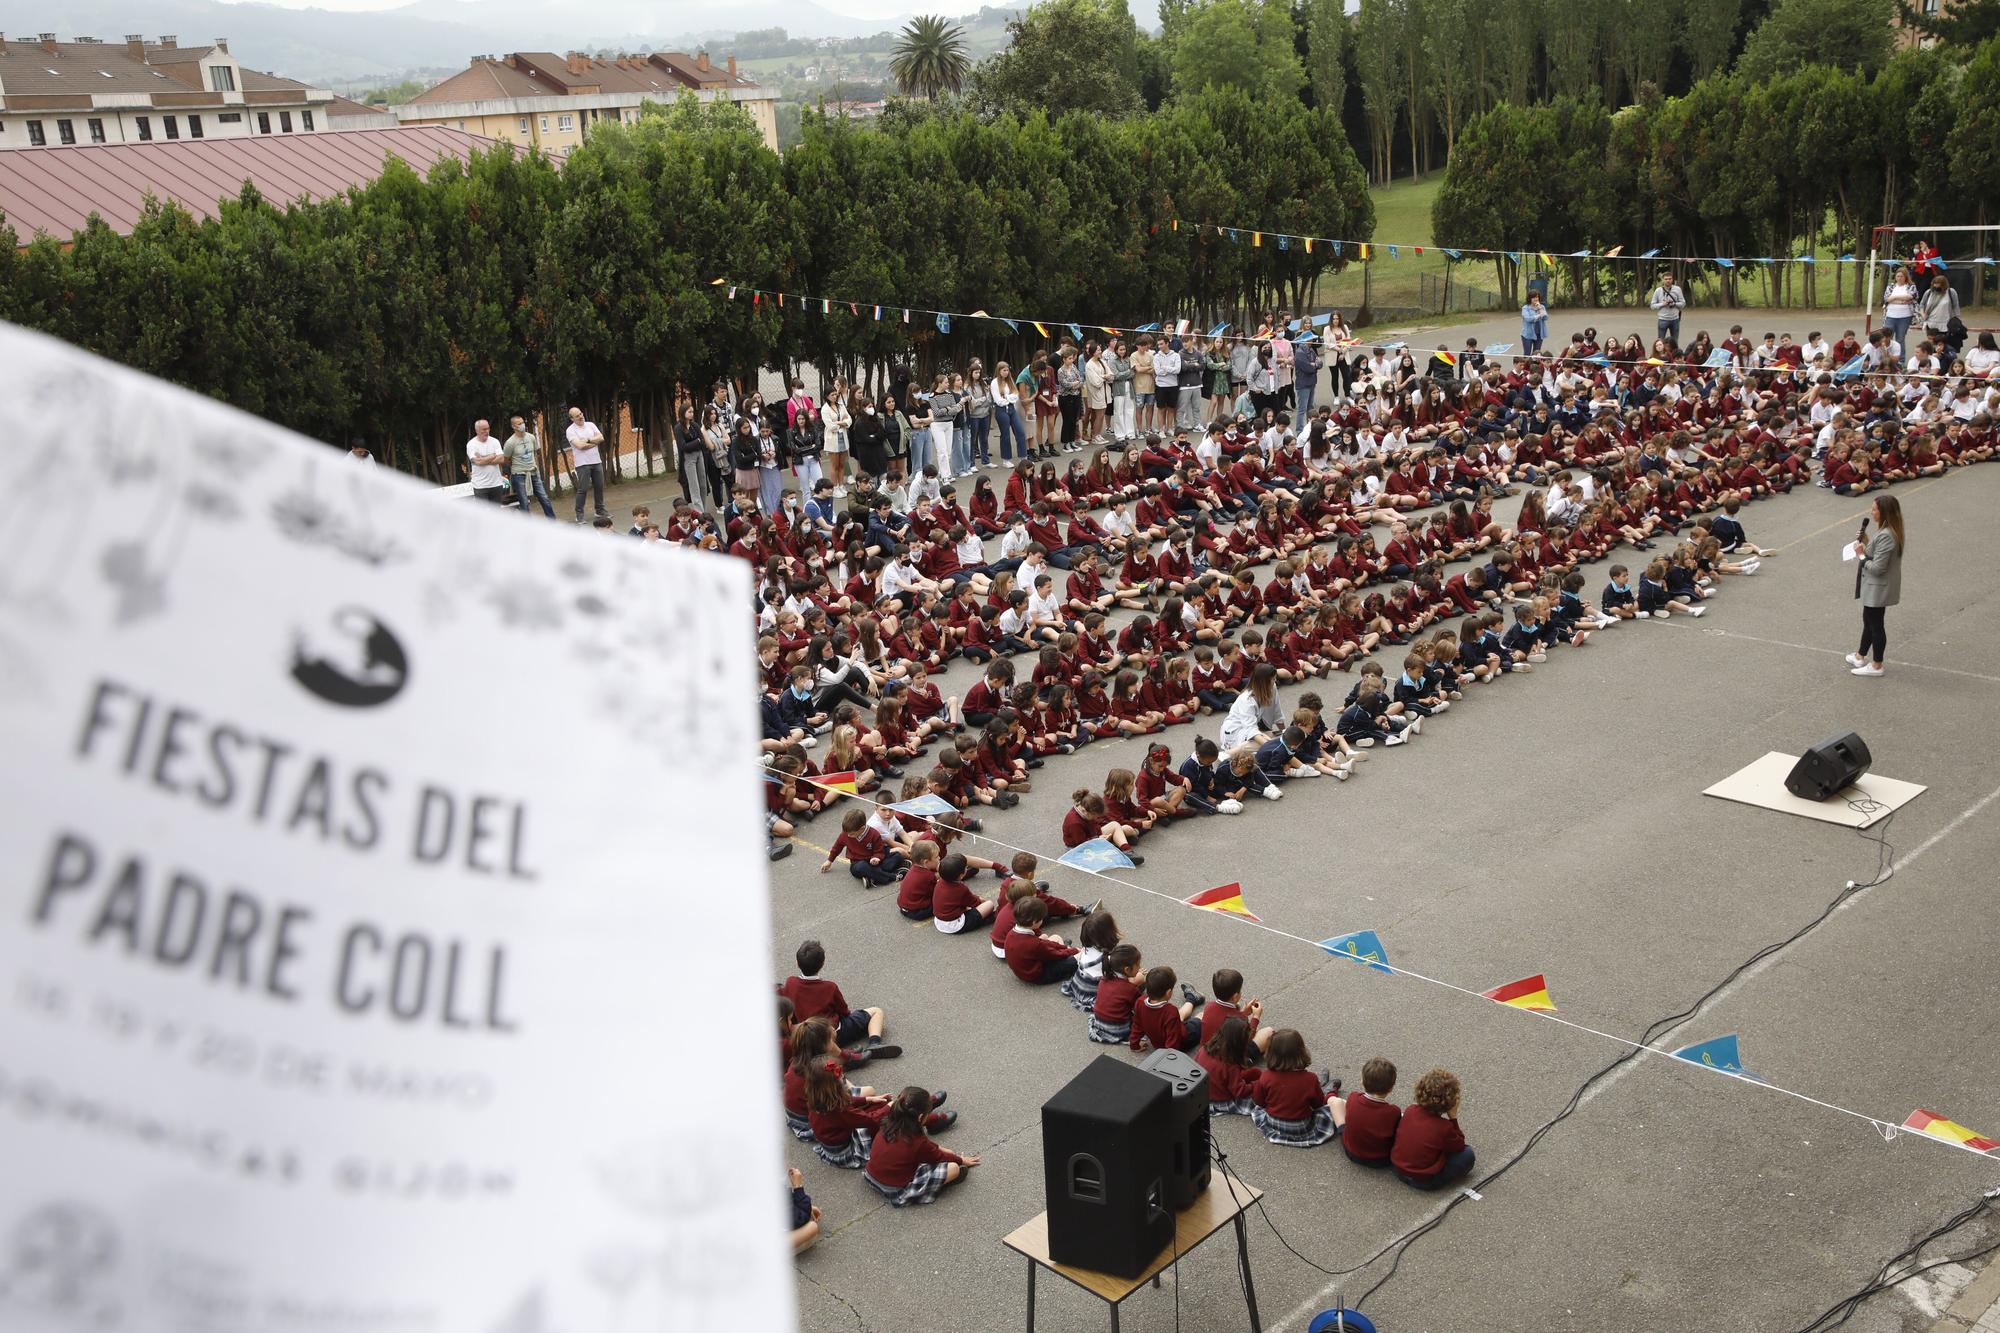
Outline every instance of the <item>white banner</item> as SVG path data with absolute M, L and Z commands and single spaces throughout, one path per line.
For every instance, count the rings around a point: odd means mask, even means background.
M 789 1329 L 792 1315 L 767 945 L 769 926 L 747 612 L 751 578 L 743 565 L 434 495 L 416 483 L 48 340 L 0 325 L 0 427 L 10 471 L 0 511 L 0 1329 L 255 1333 Z

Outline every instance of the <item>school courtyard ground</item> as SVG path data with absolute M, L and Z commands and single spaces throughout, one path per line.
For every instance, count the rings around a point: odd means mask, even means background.
M 1850 829 L 1705 797 L 1702 789 L 1771 750 L 1794 752 L 1851 728 L 1873 749 L 1875 772 L 1929 786 L 1879 832 L 1895 875 L 1738 976 L 1697 1013 L 1655 1036 L 1667 1048 L 1736 1032 L 1746 1068 L 1823 1106 L 1652 1055 L 1607 1075 L 1514 1168 L 1413 1245 L 1364 1309 L 1383 1330 L 1795 1330 L 1875 1277 L 1884 1261 L 2000 1183 L 2000 1162 L 1878 1130 L 1840 1108 L 1895 1123 L 1920 1106 L 1990 1133 L 2000 1129 L 1992 895 L 2000 856 L 2000 601 L 1989 573 L 2000 563 L 2000 466 L 1897 487 L 1910 531 L 1902 604 L 1889 614 L 1890 673 L 1857 680 L 1841 660 L 1859 634 L 1851 568 L 1837 558 L 1867 504 L 1811 487 L 1746 508 L 1751 539 L 1781 552 L 1754 578 L 1729 578 L 1704 619 L 1623 623 L 1525 677 L 1478 689 L 1408 748 L 1375 752 L 1351 783 L 1295 783 L 1282 802 L 1152 835 L 1128 880 L 1179 897 L 1235 880 L 1264 922 L 1309 939 L 1373 928 L 1395 963 L 1475 992 L 1540 971 L 1566 1020 L 1632 1039 L 1822 913 L 1848 881 L 1875 878 L 1879 848 Z M 962 1119 L 943 1141 L 985 1163 L 932 1207 L 899 1211 L 786 1136 L 788 1156 L 825 1212 L 825 1237 L 796 1265 L 805 1330 L 1008 1330 L 1024 1320 L 1024 1264 L 998 1240 L 1043 1207 L 1039 1106 L 1100 1053 L 1062 996 L 1022 986 L 978 943 L 904 923 L 886 890 L 817 869 L 836 822 L 823 815 L 772 873 L 774 970 L 785 975 L 798 940 L 818 937 L 850 1002 L 885 1006 L 905 1058 L 862 1071 L 877 1086 L 946 1086 Z M 1112 907 L 1127 938 L 1204 990 L 1214 968 L 1240 968 L 1272 1023 L 1304 1031 L 1316 1058 L 1356 1087 L 1363 1058 L 1389 1055 L 1409 1082 L 1435 1065 L 1460 1075 L 1477 1180 L 1514 1155 L 1623 1045 L 1412 978 L 1385 976 L 1247 925 L 1054 866 L 1056 892 Z M 1264 1327 L 1292 1333 L 1385 1275 L 1392 1255 L 1338 1278 L 1448 1203 L 1350 1165 L 1334 1146 L 1304 1152 L 1268 1145 L 1246 1119 L 1223 1118 L 1215 1134 L 1240 1178 L 1263 1189 L 1270 1224 L 1252 1216 L 1250 1247 Z M 1227 1235 L 1183 1258 L 1175 1281 L 1130 1299 L 1124 1326 L 1142 1330 L 1248 1326 Z M 1054 860 L 1068 792 L 1139 761 L 1143 743 L 1121 741 L 1049 761 L 1018 809 L 985 815 L 990 833 Z M 1939 1323 L 1976 1273 L 1949 1265 L 1869 1302 L 1846 1327 L 1862 1330 L 1965 1328 L 1980 1311 Z M 1045 1277 L 1038 1328 L 1104 1328 L 1098 1301 Z M 1924 1252 L 1926 1260 L 1971 1252 L 2000 1238 L 1992 1213 Z M 1419 345 L 1509 334 L 1495 321 L 1415 335 Z M 1167 734 L 1178 760 L 1215 718 Z M 1688 328 L 1727 329 L 1727 312 L 1691 312 Z M 944 683 L 959 694 L 973 677 L 960 665 Z M 1556 338 L 1583 321 L 1558 311 Z M 657 498 L 635 484 L 617 502 Z

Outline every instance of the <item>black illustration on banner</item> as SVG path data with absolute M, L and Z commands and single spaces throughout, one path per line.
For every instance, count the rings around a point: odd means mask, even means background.
M 296 631 L 291 675 L 304 689 L 326 702 L 345 707 L 375 707 L 389 702 L 405 688 L 409 673 L 409 657 L 397 636 L 373 614 L 351 605 L 335 612 L 330 635 L 316 636 Z

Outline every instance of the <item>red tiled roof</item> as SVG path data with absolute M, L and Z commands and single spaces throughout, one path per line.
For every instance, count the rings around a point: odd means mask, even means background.
M 499 62 L 479 61 L 410 99 L 412 105 L 483 101 L 560 94 L 562 87 L 545 84 L 528 73 Z
M 447 155 L 461 161 L 500 142 L 439 125 L 203 140 L 15 149 L 0 153 L 0 210 L 22 244 L 44 233 L 67 241 L 95 213 L 121 235 L 132 231 L 149 196 L 174 201 L 198 219 L 217 215 L 221 199 L 236 197 L 247 179 L 270 201 L 286 206 L 303 198 L 329 198 L 377 178 L 392 154 L 422 174 Z

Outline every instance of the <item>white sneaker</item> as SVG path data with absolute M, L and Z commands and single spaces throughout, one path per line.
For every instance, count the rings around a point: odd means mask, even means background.
M 1545 651 L 1538 651 L 1529 654 L 1527 660 L 1533 664 L 1541 664 L 1547 660 L 1547 655 Z
M 1868 664 L 1868 659 L 1857 653 L 1851 653 L 1846 655 L 1844 660 L 1848 663 L 1850 667 L 1860 667 Z
M 1243 809 L 1242 803 L 1234 799 L 1226 799 L 1218 803 L 1217 808 L 1218 812 L 1224 815 L 1239 815 Z
M 1596 618 L 1596 628 L 1601 629 L 1609 628 L 1617 624 L 1617 618 L 1609 615 L 1599 614 Z
M 1367 760 L 1369 756 L 1364 753 L 1354 753 L 1343 757 L 1339 762 L 1344 766 L 1350 766 Z
M 1347 769 L 1339 769 L 1330 774 L 1337 782 L 1347 782 L 1353 775 L 1351 770 Z
M 1650 618 L 1651 613 L 1644 610 L 1637 610 L 1634 614 L 1637 619 L 1645 619 Z
M 1261 791 L 1264 798 L 1272 801 L 1276 801 L 1282 798 L 1283 792 L 1277 787 L 1273 785 L 1267 786 Z
M 1323 773 L 1318 769 L 1307 765 L 1287 775 L 1295 779 L 1315 779 L 1321 777 Z
M 1360 749 L 1365 749 L 1373 747 L 1376 743 L 1373 737 L 1363 737 L 1350 743 Z
M 1449 710 L 1450 704 L 1448 700 L 1441 700 L 1432 707 L 1432 714 L 1438 714 Z
M 848 494 L 848 489 L 843 485 L 838 485 L 832 489 L 832 495 L 836 498 L 846 498 Z
M 800 743 L 802 748 L 809 749 L 816 747 L 819 742 L 818 736 L 814 735 L 808 735 L 802 739 Z
M 1411 720 L 1408 730 L 1408 734 L 1415 734 L 1420 735 L 1422 731 L 1423 719 L 1419 717 Z
M 1389 735 L 1385 743 L 1388 746 L 1392 747 L 1407 744 L 1408 736 L 1403 733 Z
M 1870 663 L 1852 669 L 1851 674 L 1856 676 L 1871 677 L 1878 677 L 1885 674 L 1883 667 Z
M 1757 574 L 1760 568 L 1760 563 L 1753 561 L 1742 566 L 1740 572 L 1747 576 L 1753 576 Z
M 1699 617 L 1705 613 L 1706 607 L 1697 605 L 1690 608 L 1689 612 L 1690 616 Z

